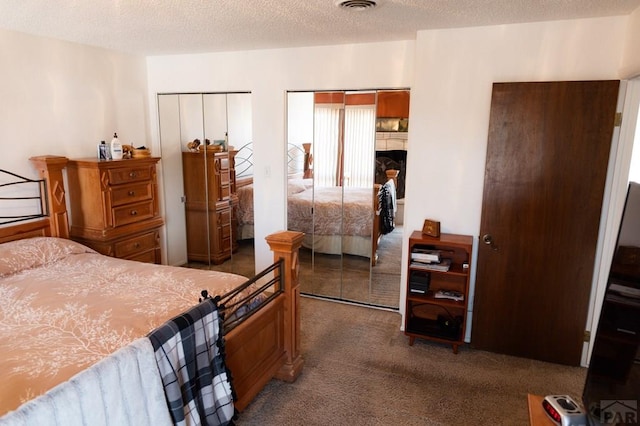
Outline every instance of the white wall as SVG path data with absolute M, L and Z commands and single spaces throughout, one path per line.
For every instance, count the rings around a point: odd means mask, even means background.
M 406 87 L 412 84 L 414 43 L 410 41 L 291 49 L 283 49 L 210 54 L 148 57 L 149 102 L 155 144 L 158 145 L 156 106 L 156 94 L 171 92 L 201 92 L 248 91 L 252 92 L 254 159 L 256 270 L 261 270 L 272 263 L 272 255 L 263 237 L 286 228 L 285 212 L 286 204 L 286 90 L 353 89 Z
M 143 58 L 92 47 L 22 34 L 17 32 L 0 30 L 0 53 L 2 58 L 0 69 L 0 144 L 2 151 L 0 158 L 0 167 L 28 177 L 37 177 L 36 173 L 28 160 L 31 156 L 50 154 L 63 155 L 76 158 L 96 155 L 96 146 L 102 140 L 110 141 L 114 131 L 118 132 L 122 143 L 133 143 L 137 146 L 148 143 L 148 113 L 146 83 L 146 62 Z
M 625 29 L 625 38 L 621 69 L 621 78 L 627 79 L 640 76 L 640 56 L 638 53 L 638 46 L 640 46 L 640 6 L 628 17 L 627 27 Z
M 492 82 L 563 80 L 618 79 L 626 17 L 608 18 L 428 31 L 419 31 L 416 43 L 416 75 L 411 94 L 411 122 L 409 138 L 405 214 L 405 230 L 420 229 L 426 217 L 441 220 L 442 231 L 473 235 L 475 239 L 474 259 L 475 264 L 480 223 L 487 136 L 492 86 Z M 475 282 L 475 266 L 472 270 L 472 286 Z

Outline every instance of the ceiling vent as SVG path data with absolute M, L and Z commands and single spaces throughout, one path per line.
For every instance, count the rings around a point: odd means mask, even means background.
M 336 0 L 335 4 L 339 7 L 346 10 L 362 11 L 372 9 L 376 7 L 379 3 L 379 0 Z

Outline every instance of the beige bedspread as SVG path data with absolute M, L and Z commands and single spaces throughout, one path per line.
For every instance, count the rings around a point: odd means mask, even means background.
M 0 244 L 0 384 L 0 415 L 16 408 L 22 403 L 46 391 L 151 330 L 197 303 L 201 290 L 206 289 L 212 294 L 222 294 L 244 282 L 246 277 L 217 272 L 139 263 L 103 256 L 73 241 L 54 238 L 33 238 Z
M 345 235 L 365 237 L 371 237 L 374 214 L 373 209 L 373 188 L 320 187 L 313 189 L 308 189 L 294 194 L 290 194 L 288 198 L 288 229 L 315 235 Z M 311 214 L 313 205 L 315 215 Z
M 253 200 L 253 184 L 243 185 L 245 186 L 238 187 L 236 193 L 238 197 L 238 205 L 237 218 L 239 226 L 248 225 L 254 225 Z

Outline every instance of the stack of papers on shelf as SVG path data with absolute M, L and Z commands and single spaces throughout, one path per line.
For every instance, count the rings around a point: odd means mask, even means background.
M 433 262 L 431 263 L 412 260 L 410 266 L 413 268 L 425 270 L 446 272 L 449 270 L 451 263 L 451 259 L 442 259 L 439 263 Z
M 444 299 L 448 299 L 458 301 L 463 301 L 464 299 L 464 295 L 458 292 L 449 290 L 439 290 L 435 292 L 434 296 L 435 298 Z
M 411 259 L 415 261 L 426 263 L 440 263 L 440 250 L 415 249 L 411 254 Z

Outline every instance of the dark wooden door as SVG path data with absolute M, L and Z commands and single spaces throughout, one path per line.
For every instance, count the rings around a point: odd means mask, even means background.
M 619 87 L 619 81 L 497 83 L 493 86 L 479 243 L 471 344 L 479 349 L 570 365 L 579 365 L 591 286 L 600 216 Z

